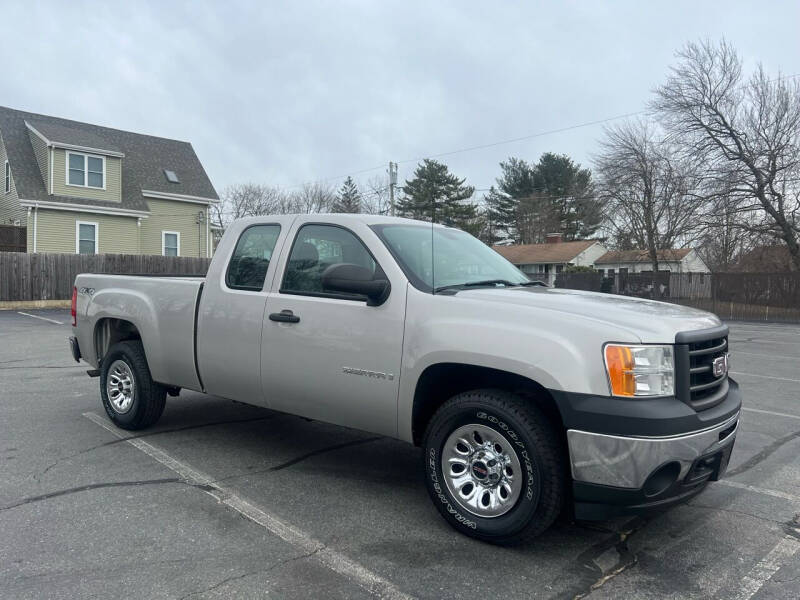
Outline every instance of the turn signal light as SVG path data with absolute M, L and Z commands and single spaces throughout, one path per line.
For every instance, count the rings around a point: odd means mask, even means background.
M 655 397 L 672 396 L 675 392 L 674 350 L 672 346 L 662 345 L 627 345 L 607 344 L 604 351 L 606 367 L 612 395 L 627 397 Z
M 607 345 L 605 348 L 605 358 L 612 394 L 616 396 L 634 396 L 636 390 L 635 386 L 634 365 L 633 355 L 629 347 L 623 346 Z

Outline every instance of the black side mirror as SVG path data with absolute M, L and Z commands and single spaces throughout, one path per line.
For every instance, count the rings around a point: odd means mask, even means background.
M 322 286 L 325 291 L 337 292 L 362 295 L 368 297 L 367 306 L 378 306 L 384 303 L 388 297 L 391 289 L 390 282 L 382 276 L 382 271 L 374 274 L 369 270 L 359 265 L 347 263 L 340 263 L 328 266 L 322 274 Z

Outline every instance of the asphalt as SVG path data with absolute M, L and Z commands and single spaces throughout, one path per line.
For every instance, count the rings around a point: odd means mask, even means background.
M 127 442 L 105 427 L 97 379 L 90 379 L 67 353 L 68 311 L 46 310 L 24 312 L 0 311 L 0 598 L 403 598 L 793 598 L 800 594 L 800 325 L 731 323 L 731 368 L 745 395 L 745 409 L 727 477 L 687 503 L 650 518 L 579 524 L 563 519 L 531 545 L 510 549 L 494 547 L 461 536 L 445 525 L 428 498 L 421 478 L 419 450 L 400 442 L 187 391 L 170 400 L 160 423 Z

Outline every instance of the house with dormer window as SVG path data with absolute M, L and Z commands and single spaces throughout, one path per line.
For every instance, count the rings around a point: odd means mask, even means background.
M 190 143 L 0 107 L 0 161 L 4 185 L 0 191 L 0 224 L 14 224 L 27 226 L 27 251 L 89 254 L 108 253 L 208 257 L 213 249 L 209 207 L 218 201 L 218 196 Z

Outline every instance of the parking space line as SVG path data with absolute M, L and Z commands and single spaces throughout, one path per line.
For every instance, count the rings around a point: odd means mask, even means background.
M 787 536 L 781 539 L 776 545 L 763 559 L 759 561 L 741 581 L 739 589 L 730 597 L 734 600 L 750 600 L 761 588 L 783 565 L 787 561 L 793 557 L 800 547 L 800 540 Z
M 783 418 L 800 419 L 800 415 L 796 415 L 785 413 L 772 411 L 768 410 L 751 408 L 747 407 L 742 407 L 741 411 L 744 411 L 770 415 Z
M 137 438 L 129 438 L 118 431 L 104 418 L 94 412 L 85 412 L 83 416 L 140 450 L 190 483 L 250 520 L 304 552 L 307 556 L 312 556 L 331 570 L 350 579 L 375 596 L 395 600 L 411 600 L 412 596 L 405 594 L 388 581 L 357 562 L 329 547 L 292 525 L 283 521 L 235 494 L 231 489 L 217 483 L 209 476 L 177 459 L 150 443 Z
M 45 321 L 55 324 L 60 325 L 64 325 L 64 323 L 56 320 L 20 311 L 17 311 L 17 315 L 18 314 Z
M 800 379 L 796 379 L 780 377 L 742 372 L 729 371 L 731 374 L 749 376 L 759 378 L 792 382 L 796 383 L 800 383 Z
M 800 496 L 795 495 L 777 490 L 763 488 L 729 480 L 721 480 L 716 483 L 726 486 L 745 490 L 782 499 L 800 503 Z

